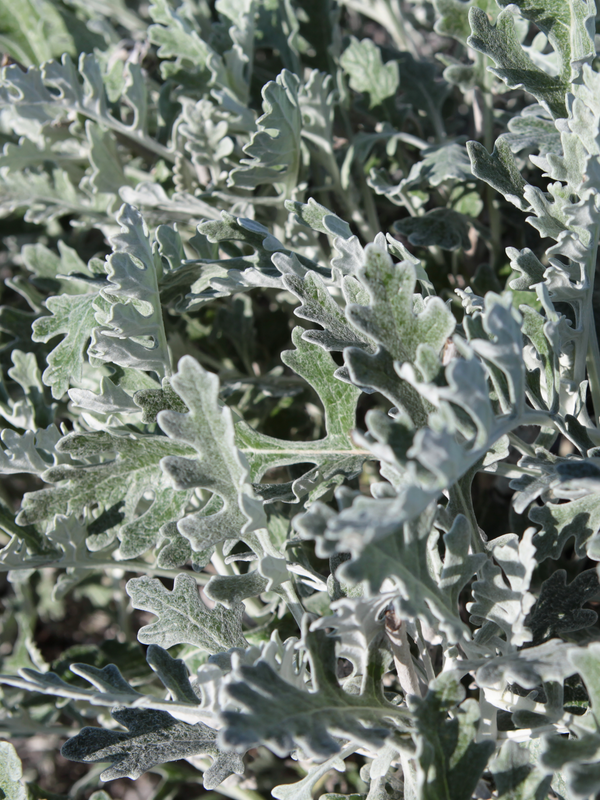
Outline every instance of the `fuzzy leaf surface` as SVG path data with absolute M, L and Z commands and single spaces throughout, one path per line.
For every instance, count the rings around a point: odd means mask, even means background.
M 312 500 L 344 479 L 357 474 L 364 460 L 364 455 L 353 445 L 350 435 L 355 426 L 356 405 L 361 392 L 357 388 L 335 380 L 333 375 L 337 367 L 331 356 L 320 347 L 304 340 L 302 328 L 295 328 L 292 334 L 292 341 L 297 349 L 282 352 L 282 361 L 310 384 L 315 390 L 324 406 L 326 435 L 323 439 L 309 442 L 296 442 L 277 439 L 255 432 L 244 421 L 236 425 L 236 442 L 248 461 L 252 481 L 257 483 L 268 469 L 300 462 L 312 462 L 316 465 L 314 469 L 292 482 L 285 496 L 277 494 L 277 498 L 295 502 L 307 493 Z M 258 484 L 254 490 L 260 494 L 266 491 Z
M 217 733 L 202 722 L 193 725 L 177 720 L 165 711 L 143 709 L 117 708 L 111 712 L 112 717 L 127 729 L 128 733 L 87 726 L 64 744 L 61 751 L 63 756 L 71 760 L 87 763 L 112 762 L 112 766 L 102 772 L 101 780 L 110 781 L 125 777 L 135 780 L 154 766 L 194 755 L 208 755 L 214 761 L 204 776 L 204 789 L 214 789 L 232 773 L 242 774 L 244 766 L 239 755 L 220 752 L 215 742 Z
M 241 621 L 243 606 L 238 603 L 227 609 L 220 605 L 211 610 L 200 599 L 196 581 L 189 575 L 182 573 L 175 578 L 173 590 L 169 591 L 159 580 L 147 576 L 131 579 L 127 585 L 127 591 L 132 600 L 134 608 L 150 611 L 159 617 L 157 621 L 140 629 L 138 639 L 145 644 L 156 644 L 166 649 L 180 643 L 191 644 L 210 653 L 214 653 L 234 647 L 246 647 L 246 642 L 242 633 Z
M 351 738 L 368 746 L 380 747 L 391 731 L 398 727 L 404 728 L 406 713 L 387 704 L 381 694 L 376 663 L 371 665 L 372 675 L 366 676 L 361 692 L 356 695 L 344 692 L 336 676 L 335 642 L 323 632 L 304 633 L 311 657 L 313 691 L 305 691 L 287 682 L 262 660 L 253 666 L 239 664 L 227 689 L 233 699 L 247 709 L 247 712 L 224 711 L 226 726 L 220 736 L 224 745 L 239 752 L 262 743 L 279 756 L 287 755 L 297 745 L 316 758 L 328 757 L 338 752 L 340 747 L 334 736 Z
M 174 451 L 182 455 L 190 452 L 190 448 L 158 436 L 114 436 L 106 432 L 70 433 L 57 444 L 57 451 L 77 459 L 94 461 L 99 456 L 107 460 L 100 463 L 82 464 L 77 466 L 61 465 L 51 468 L 44 473 L 44 480 L 59 486 L 25 494 L 17 524 L 24 525 L 50 519 L 57 514 L 80 514 L 92 504 L 100 503 L 106 515 L 91 525 L 90 533 L 98 533 L 96 549 L 109 543 L 112 529 L 117 528 L 123 545 L 125 557 L 133 557 L 148 549 L 156 540 L 159 527 L 170 520 L 180 518 L 190 492 L 175 490 L 160 466 L 161 459 Z M 144 494 L 150 490 L 153 494 L 153 502 L 141 517 L 136 517 L 136 509 Z
M 193 358 L 186 356 L 179 362 L 179 371 L 172 377 L 171 385 L 190 411 L 184 414 L 173 411 L 161 411 L 158 415 L 159 424 L 168 437 L 181 448 L 193 448 L 197 453 L 196 457 L 166 456 L 161 464 L 163 471 L 180 491 L 200 487 L 210 491 L 221 499 L 223 505 L 218 512 L 205 516 L 200 513 L 188 515 L 178 525 L 180 532 L 189 539 L 194 550 L 201 550 L 220 541 L 239 538 L 267 524 L 263 509 L 247 483 L 247 469 L 235 444 L 235 437 L 231 411 L 225 406 L 221 406 L 218 398 L 219 382 L 216 376 L 204 370 Z

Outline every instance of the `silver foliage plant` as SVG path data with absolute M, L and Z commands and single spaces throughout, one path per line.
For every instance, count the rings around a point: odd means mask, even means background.
M 214 4 L 152 0 L 148 19 L 122 4 L 69 1 L 74 26 L 48 1 L 42 16 L 53 35 L 29 36 L 16 8 L 3 48 L 19 62 L 4 67 L 0 84 L 0 204 L 3 214 L 39 226 L 40 237 L 11 250 L 14 267 L 6 285 L 29 305 L 2 309 L 3 353 L 13 359 L 0 387 L 3 424 L 0 469 L 5 477 L 30 475 L 19 509 L 2 504 L 0 565 L 11 581 L 16 640 L 2 667 L 1 727 L 7 738 L 46 729 L 69 737 L 61 750 L 68 760 L 105 764 L 101 779 L 133 778 L 184 758 L 203 772 L 204 787 L 238 799 L 252 796 L 243 755 L 260 746 L 301 763 L 304 776 L 271 789 L 277 800 L 307 800 L 347 763 L 363 763 L 351 796 L 377 800 L 468 800 L 472 797 L 583 800 L 600 794 L 600 635 L 592 605 L 600 590 L 600 364 L 594 286 L 600 230 L 600 74 L 596 70 L 596 8 L 592 0 L 443 0 L 403 3 L 404 15 L 386 0 L 312 3 L 219 0 Z M 114 592 L 128 572 L 123 608 L 146 612 L 137 640 L 148 646 L 141 672 L 112 664 L 74 663 L 58 674 L 36 646 L 33 587 L 50 578 L 46 616 L 90 585 Z M 490 248 L 492 269 L 504 263 L 499 228 L 504 213 L 538 231 L 540 246 L 508 246 L 508 286 L 485 292 L 454 279 L 454 297 L 436 285 L 434 265 L 459 258 L 480 235 Z M 289 344 L 265 372 L 258 369 L 253 332 L 256 297 L 295 321 Z M 483 473 L 512 493 L 509 531 L 489 539 L 478 520 L 471 492 Z M 449 134 L 440 109 L 451 91 L 475 103 L 477 142 Z M 0 744 L 0 788 L 10 800 L 33 797 L 12 744 Z M 342 15 L 369 17 L 385 25 L 391 45 L 341 34 Z M 291 408 L 301 395 L 311 423 L 280 437 L 264 423 Z M 75 231 L 102 233 L 110 253 L 84 260 L 82 240 L 62 233 L 67 216 Z M 430 37 L 450 37 L 460 58 L 443 55 L 444 81 L 435 77 Z M 498 117 L 491 102 L 510 90 L 517 100 Z M 264 83 L 265 53 L 277 53 L 278 75 Z M 383 203 L 391 214 L 393 235 L 377 219 Z M 353 131 L 356 108 L 370 124 Z M 477 220 L 486 199 L 487 225 Z M 132 35 L 123 53 L 122 28 Z

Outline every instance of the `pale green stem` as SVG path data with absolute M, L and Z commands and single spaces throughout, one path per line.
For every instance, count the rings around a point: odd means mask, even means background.
M 343 188 L 338 164 L 333 152 L 321 149 L 316 152 L 320 155 L 324 165 L 329 172 L 333 182 L 331 188 L 344 211 L 344 215 L 353 221 L 356 225 L 364 241 L 369 242 L 373 240 L 379 231 L 379 227 L 374 229 L 370 223 L 366 220 L 361 210 L 354 202 L 352 198 L 352 193 Z
M 49 568 L 62 569 L 70 568 L 92 570 L 119 570 L 125 572 L 138 572 L 153 576 L 175 578 L 184 570 L 158 568 L 141 561 L 123 561 L 107 560 L 84 563 L 69 561 L 38 563 L 24 562 L 17 566 L 11 566 L 9 571 L 20 570 L 25 570 Z M 207 574 L 188 571 L 186 573 L 195 579 L 197 583 L 202 584 L 207 583 L 211 576 Z M 0 572 L 9 570 L 0 565 Z
M 374 201 L 373 194 L 365 179 L 364 175 L 361 170 L 358 177 L 360 185 L 360 189 L 367 217 L 368 224 L 372 232 L 374 231 L 375 235 L 382 230 L 376 206 Z
M 422 697 L 422 692 L 410 650 L 405 624 L 394 615 L 387 611 L 385 629 L 390 645 L 399 682 L 405 697 L 412 696 Z
M 417 638 L 416 643 L 419 649 L 421 657 L 423 661 L 426 675 L 430 683 L 436 678 L 435 673 L 427 644 L 424 639 L 420 620 L 416 618 L 415 623 Z
M 479 532 L 479 526 L 474 511 L 471 499 L 470 497 L 466 497 L 459 480 L 448 489 L 451 498 L 461 510 L 464 515 L 470 523 L 472 548 L 474 553 L 481 553 L 486 551 Z
M 284 581 L 278 589 L 278 594 L 283 597 L 298 626 L 301 627 L 303 618 L 305 613 L 291 581 Z
M 483 470 L 486 473 L 494 475 L 498 475 L 512 479 L 516 479 L 524 475 L 529 475 L 535 477 L 540 474 L 536 470 L 523 468 L 516 465 L 496 462 Z
M 229 564 L 225 562 L 225 558 L 223 552 L 223 543 L 221 542 L 216 546 L 212 556 L 211 557 L 211 562 L 220 576 L 231 576 L 239 574 L 239 570 L 235 562 Z
M 166 147 L 155 140 L 149 137 L 131 130 L 128 126 L 117 120 L 109 114 L 104 115 L 96 114 L 89 109 L 78 105 L 74 109 L 82 115 L 94 121 L 102 127 L 106 127 L 110 128 L 124 137 L 129 139 L 149 151 L 172 163 L 176 161 L 177 152 Z
M 476 130 L 476 136 L 483 139 L 483 143 L 490 154 L 494 147 L 493 127 L 494 123 L 493 112 L 493 98 L 491 92 L 493 80 L 493 75 L 487 68 L 489 64 L 489 57 L 479 52 L 477 58 L 477 66 L 482 86 L 481 90 L 474 89 L 474 105 L 479 108 L 479 112 L 481 116 L 482 130 Z M 501 240 L 502 234 L 500 213 L 496 203 L 496 192 L 490 185 L 486 185 L 485 191 L 491 238 L 490 259 L 493 270 L 501 250 Z
M 519 452 L 524 455 L 532 457 L 536 457 L 536 452 L 534 448 L 530 445 L 522 440 L 518 435 L 511 431 L 508 435 L 509 440 L 512 446 Z

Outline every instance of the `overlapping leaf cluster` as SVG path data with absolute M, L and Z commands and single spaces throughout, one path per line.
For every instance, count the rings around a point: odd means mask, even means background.
M 600 638 L 594 606 L 600 594 L 600 373 L 595 278 L 600 232 L 600 81 L 596 51 L 596 7 L 590 0 L 503 0 L 365 1 L 155 0 L 150 4 L 42 0 L 14 9 L 0 2 L 0 46 L 7 62 L 0 79 L 0 209 L 3 216 L 5 283 L 0 311 L 1 565 L 9 586 L 3 616 L 0 727 L 8 740 L 50 730 L 66 738 L 61 752 L 68 760 L 109 764 L 89 781 L 161 775 L 155 798 L 180 797 L 187 781 L 241 800 L 255 798 L 248 773 L 278 800 L 349 797 L 370 800 L 468 800 L 473 797 L 585 800 L 600 793 Z M 90 631 L 90 618 L 113 619 L 114 642 L 74 644 L 57 658 L 38 631 L 61 617 Z M 7 741 L 0 748 L 0 790 L 7 798 L 38 798 L 45 789 L 25 782 L 18 753 Z M 299 782 L 282 763 L 290 755 L 303 766 Z

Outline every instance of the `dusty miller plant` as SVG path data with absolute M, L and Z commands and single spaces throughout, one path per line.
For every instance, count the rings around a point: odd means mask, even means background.
M 66 759 L 104 765 L 71 791 L 153 770 L 162 780 L 155 797 L 174 797 L 186 778 L 160 765 L 188 758 L 206 788 L 239 800 L 254 798 L 252 763 L 261 747 L 301 764 L 300 780 L 269 787 L 277 800 L 357 796 L 373 800 L 468 800 L 472 797 L 584 800 L 600 793 L 600 639 L 595 610 L 600 556 L 600 367 L 594 286 L 600 228 L 600 75 L 596 70 L 596 9 L 592 0 L 438 0 L 427 2 L 272 0 L 154 0 L 146 10 L 114 0 L 0 3 L 4 67 L 0 84 L 0 207 L 4 216 L 5 304 L 0 314 L 2 449 L 1 565 L 10 588 L 5 605 L 0 725 L 6 739 L 56 732 Z M 117 608 L 122 632 L 113 645 L 71 648 L 61 657 L 46 656 L 35 631 L 83 601 L 97 608 Z M 9 740 L 0 744 L 0 792 L 10 800 L 50 796 L 24 780 L 18 755 Z M 510 506 L 499 525 L 483 523 L 488 487 L 501 487 Z

